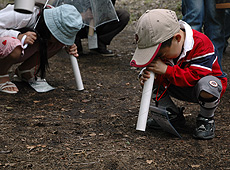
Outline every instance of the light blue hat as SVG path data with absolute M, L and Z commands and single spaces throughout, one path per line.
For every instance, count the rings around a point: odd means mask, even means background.
M 66 45 L 73 45 L 74 43 L 77 32 L 82 28 L 83 24 L 82 18 L 80 13 L 78 11 L 73 5 L 65 4 L 58 7 L 44 10 L 44 19 L 47 26 L 49 30 L 56 39 L 62 43 Z

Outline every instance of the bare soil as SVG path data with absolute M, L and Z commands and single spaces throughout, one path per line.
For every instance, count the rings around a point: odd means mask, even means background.
M 134 38 L 134 30 L 131 22 L 113 41 L 109 48 L 113 50 L 117 55 L 116 57 L 104 57 L 88 53 L 86 40 L 83 44 L 86 54 L 80 56 L 78 60 L 85 89 L 81 91 L 77 91 L 72 69 L 69 58 L 54 56 L 50 61 L 50 70 L 47 75 L 47 81 L 57 89 L 47 93 L 37 93 L 25 83 L 16 83 L 20 90 L 17 95 L 0 94 L 0 169 L 105 169 L 117 170 L 132 169 L 214 169 L 230 169 L 230 146 L 229 142 L 230 120 L 230 88 L 228 87 L 216 112 L 216 137 L 211 140 L 196 140 L 192 138 L 192 133 L 195 126 L 195 119 L 200 108 L 197 104 L 176 101 L 178 105 L 185 107 L 186 126 L 178 131 L 184 137 L 180 139 L 164 131 L 148 129 L 144 132 L 136 131 L 136 125 L 142 91 L 137 80 L 138 70 L 128 65 L 135 49 Z M 230 61 L 230 47 L 228 47 L 223 59 L 223 68 L 229 79 Z

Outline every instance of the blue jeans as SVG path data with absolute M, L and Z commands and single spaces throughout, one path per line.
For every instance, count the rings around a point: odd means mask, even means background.
M 221 64 L 221 60 L 223 56 L 223 53 L 225 45 L 225 32 L 224 28 L 225 16 L 225 10 L 221 9 L 216 9 L 216 5 L 215 0 L 182 0 L 182 12 L 183 16 L 182 20 L 183 20 L 189 24 L 192 28 L 198 31 L 202 32 L 202 27 L 204 30 L 205 35 L 207 35 L 214 45 L 215 49 L 215 51 L 218 57 L 218 61 L 222 70 Z
M 225 49 L 228 45 L 228 40 L 230 37 L 230 9 L 226 9 L 225 12 Z

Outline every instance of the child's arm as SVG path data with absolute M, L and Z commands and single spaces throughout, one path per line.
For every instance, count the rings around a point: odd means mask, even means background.
M 9 3 L 4 9 L 0 10 L 0 37 L 8 36 L 9 37 L 13 37 L 17 38 L 20 33 L 19 29 L 26 27 L 32 28 L 34 23 L 36 20 L 37 13 L 40 11 L 37 8 L 33 14 L 27 14 L 19 13 L 14 11 L 14 5 L 10 5 Z
M 155 59 L 147 66 L 147 70 L 148 70 L 160 75 L 165 74 L 168 66 L 160 59 Z
M 140 82 L 141 86 L 143 86 L 145 81 L 147 81 L 150 77 L 150 71 L 159 75 L 165 74 L 168 66 L 160 59 L 156 59 L 151 62 L 153 63 L 151 63 L 147 66 L 145 70 L 144 69 L 141 77 L 140 75 Z
M 26 35 L 26 40 L 25 38 L 24 44 L 33 44 L 37 38 L 37 36 L 35 32 L 28 31 L 28 32 L 21 34 L 19 34 L 17 38 L 21 41 L 23 36 Z
M 211 72 L 210 70 L 206 70 L 201 68 L 191 67 L 191 66 L 187 68 L 181 68 L 177 65 L 172 66 L 168 66 L 168 68 L 166 72 L 165 77 L 173 84 L 179 87 L 192 87 L 196 84 L 199 79 L 205 76 L 210 74 Z

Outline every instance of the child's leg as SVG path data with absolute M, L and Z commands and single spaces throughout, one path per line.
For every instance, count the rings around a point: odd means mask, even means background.
M 1 87 L 2 89 L 0 90 L 5 92 L 8 91 L 8 93 L 11 92 L 17 92 L 19 91 L 17 87 L 13 84 L 11 82 L 11 85 L 8 83 L 5 82 L 10 82 L 9 75 L 7 75 L 10 68 L 10 67 L 18 61 L 18 59 L 21 55 L 22 50 L 19 46 L 15 48 L 11 54 L 6 57 L 2 59 L 0 59 L 0 77 L 1 75 L 0 81 Z
M 0 40 L 1 44 L 0 45 L 1 50 L 0 51 L 0 77 L 1 91 L 9 93 L 17 92 L 18 90 L 18 88 L 11 82 L 10 81 L 8 73 L 8 71 L 13 64 L 17 63 L 22 56 L 23 52 L 23 50 L 21 42 L 17 39 L 10 37 L 1 37 Z
M 197 118 L 196 125 L 195 134 L 194 132 L 194 137 L 200 139 L 210 139 L 214 138 L 215 134 L 214 132 L 215 132 L 214 113 L 219 103 L 222 89 L 222 85 L 220 80 L 217 78 L 213 76 L 206 76 L 199 80 L 199 81 L 196 86 L 197 97 L 199 101 L 200 107 L 200 112 Z
M 8 71 L 11 66 L 19 61 L 24 51 L 23 50 L 22 44 L 21 44 L 20 40 L 17 39 L 13 37 L 0 37 L 0 71 L 0 75 L 4 75 L 7 74 Z
M 196 86 L 196 92 L 197 96 L 200 106 L 200 115 L 207 118 L 210 118 L 214 116 L 214 112 L 219 104 L 222 87 L 221 81 L 217 78 L 213 76 L 206 76 L 199 80 L 199 81 Z
M 24 59 L 21 60 L 22 64 L 18 66 L 18 70 L 15 71 L 17 75 L 19 75 L 18 71 L 19 71 L 23 72 L 21 76 L 22 76 L 21 78 L 25 80 L 28 80 L 34 77 L 30 74 L 32 73 L 27 70 L 30 70 L 36 66 L 38 70 L 38 68 L 40 64 L 40 53 L 39 44 L 38 42 L 28 47 L 25 51 Z M 48 47 L 47 52 L 48 58 L 50 58 L 56 54 L 63 46 L 62 44 L 58 43 L 48 43 Z
M 38 52 L 34 54 L 30 57 L 21 63 L 15 71 L 16 75 L 18 75 L 20 79 L 27 81 L 34 77 L 30 71 L 32 68 L 40 64 L 39 54 Z
M 8 71 L 12 65 L 17 63 L 20 57 L 21 57 L 22 50 L 23 49 L 19 46 L 15 48 L 9 55 L 2 59 L 0 59 L 0 75 L 4 75 L 8 73 Z

